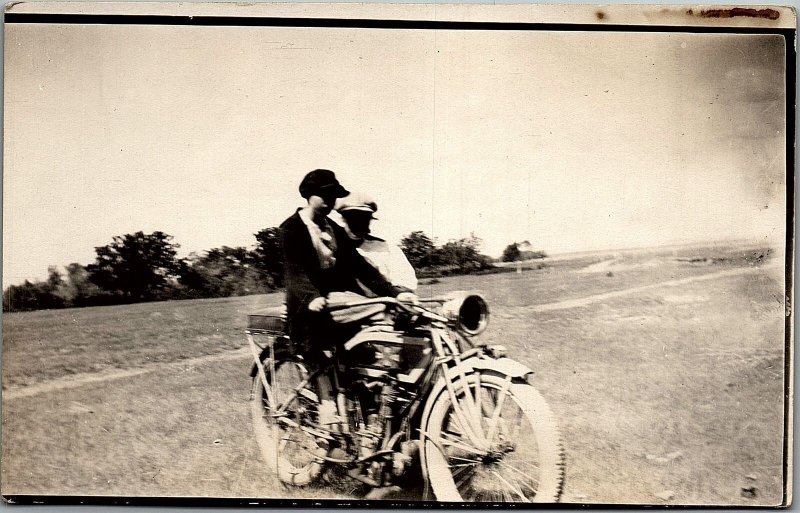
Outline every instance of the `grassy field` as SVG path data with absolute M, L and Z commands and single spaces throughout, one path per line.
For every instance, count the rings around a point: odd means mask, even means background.
M 781 502 L 782 468 L 784 340 L 783 274 L 780 259 L 765 249 L 729 246 L 612 253 L 550 260 L 545 268 L 516 273 L 446 278 L 420 288 L 423 296 L 464 289 L 481 290 L 491 307 L 492 318 L 484 340 L 507 345 L 510 355 L 536 370 L 536 382 L 561 422 L 567 451 L 566 502 L 616 503 L 773 505 Z M 343 490 L 285 490 L 266 471 L 253 441 L 247 407 L 249 361 L 242 334 L 246 313 L 281 303 L 281 294 L 214 300 L 181 301 L 3 315 L 3 418 L 2 493 L 12 494 L 275 497 L 325 497 Z

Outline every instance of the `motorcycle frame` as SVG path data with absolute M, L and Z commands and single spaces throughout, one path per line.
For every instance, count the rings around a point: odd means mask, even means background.
M 279 404 L 271 415 L 279 422 L 301 429 L 313 435 L 329 440 L 335 440 L 334 432 L 324 428 L 318 429 L 308 426 L 298 425 L 293 421 L 283 416 L 288 408 L 297 398 L 302 390 L 318 376 L 325 373 L 334 376 L 335 386 L 339 390 L 339 377 L 338 362 L 335 358 L 331 361 L 309 372 L 308 376 L 296 386 L 283 403 Z M 256 374 L 261 381 L 270 403 L 275 404 L 273 392 L 275 384 L 269 382 L 262 360 L 265 354 L 269 356 L 270 376 L 274 376 L 275 347 L 274 346 L 276 338 L 272 332 L 256 329 L 246 329 L 245 333 L 254 359 Z M 406 407 L 408 413 L 405 417 L 412 418 L 422 404 L 423 400 L 436 381 L 435 365 L 430 365 L 422 379 L 420 389 L 415 398 Z M 364 458 L 354 458 L 350 460 L 342 460 L 326 457 L 322 458 L 333 463 L 352 463 L 357 464 L 370 461 L 385 454 L 399 439 L 394 432 L 392 436 L 384 437 L 380 450 L 374 454 Z M 267 335 L 267 345 L 262 349 L 255 341 L 254 335 Z M 432 329 L 430 335 L 435 336 Z
M 480 424 L 483 413 L 477 397 L 473 397 L 468 384 L 468 376 L 489 369 L 507 376 L 506 387 L 510 387 L 513 378 L 525 376 L 533 372 L 523 365 L 506 358 L 496 358 L 487 352 L 487 345 L 475 345 L 468 336 L 456 334 L 452 338 L 448 319 L 417 305 L 402 303 L 392 298 L 373 298 L 334 306 L 339 309 L 376 304 L 394 305 L 429 319 L 430 325 L 424 330 L 429 332 L 435 360 L 430 364 L 416 397 L 408 405 L 406 418 L 413 419 L 423 400 L 427 401 L 419 428 L 419 440 L 428 439 L 441 449 L 440 443 L 427 435 L 424 424 L 426 413 L 443 388 L 449 395 L 455 415 L 474 447 L 486 452 L 490 450 L 491 435 L 484 437 Z M 257 374 L 263 385 L 270 403 L 275 405 L 274 384 L 268 381 L 262 360 L 266 352 L 269 356 L 270 376 L 274 377 L 275 343 L 278 333 L 249 327 L 245 332 L 253 356 Z M 323 373 L 332 372 L 338 390 L 338 361 L 333 359 L 329 363 L 313 370 L 271 414 L 279 422 L 302 429 L 310 434 L 331 441 L 336 438 L 331 430 L 299 425 L 283 415 L 307 384 Z M 369 456 L 345 460 L 323 457 L 326 461 L 342 464 L 360 464 L 383 456 L 392 452 L 391 448 L 400 438 L 396 436 L 402 429 L 390 436 L 385 436 L 380 450 Z M 255 334 L 267 335 L 267 346 L 260 349 L 254 339 Z M 464 401 L 458 399 L 458 382 L 465 384 L 459 388 L 463 391 Z M 489 435 L 499 420 L 491 418 L 489 426 Z M 459 343 L 463 341 L 470 347 L 462 350 Z M 492 363 L 484 361 L 488 355 Z M 339 437 L 345 433 L 336 433 Z

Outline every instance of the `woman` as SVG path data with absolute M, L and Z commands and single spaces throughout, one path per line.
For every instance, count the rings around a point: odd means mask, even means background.
M 343 198 L 338 199 L 334 208 L 340 214 L 343 223 L 342 227 L 365 260 L 378 270 L 385 279 L 394 285 L 406 288 L 411 291 L 416 290 L 418 283 L 414 269 L 404 254 L 401 248 L 382 239 L 372 235 L 370 225 L 378 208 L 377 204 L 374 199 L 364 193 L 354 192 Z M 362 287 L 367 297 L 376 295 L 366 287 Z
M 281 224 L 285 267 L 286 297 L 289 335 L 300 351 L 309 362 L 319 364 L 324 358 L 323 351 L 335 346 L 337 330 L 328 314 L 324 312 L 327 295 L 332 292 L 361 292 L 358 282 L 363 283 L 378 295 L 396 297 L 402 300 L 416 300 L 415 296 L 402 287 L 393 286 L 357 252 L 356 247 L 343 229 L 327 219 L 337 199 L 350 194 L 340 184 L 331 170 L 318 169 L 306 174 L 299 187 L 300 195 L 307 200 L 307 204 Z

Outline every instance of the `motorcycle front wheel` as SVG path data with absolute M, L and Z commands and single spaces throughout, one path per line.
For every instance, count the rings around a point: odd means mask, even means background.
M 559 500 L 563 484 L 564 460 L 562 443 L 553 414 L 541 394 L 529 384 L 516 382 L 506 376 L 476 373 L 467 377 L 467 386 L 462 382 L 454 383 L 456 400 L 458 408 L 454 408 L 450 393 L 444 388 L 436 399 L 425 424 L 424 443 L 424 458 L 431 487 L 438 501 L 553 503 Z
M 308 377 L 308 370 L 302 362 L 289 358 L 276 360 L 273 367 L 268 357 L 263 362 L 268 387 L 272 394 L 268 393 L 258 372 L 254 378 L 251 399 L 251 411 L 255 436 L 263 457 L 271 471 L 286 485 L 295 486 L 304 486 L 315 480 L 323 470 L 323 458 L 328 452 L 314 436 L 302 429 L 302 426 L 316 422 L 318 403 L 313 399 L 317 396 L 311 389 L 311 385 L 306 385 L 306 393 L 296 394 L 295 389 Z M 288 399 L 292 400 L 284 413 L 278 414 L 276 409 Z M 289 422 L 279 422 L 280 417 L 286 418 Z

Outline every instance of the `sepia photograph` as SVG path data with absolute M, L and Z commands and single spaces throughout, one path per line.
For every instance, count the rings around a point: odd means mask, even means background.
M 2 355 L 2 442 L 0 492 L 6 503 L 274 506 L 510 505 L 514 503 L 585 505 L 786 507 L 793 502 L 793 363 L 795 11 L 787 7 L 414 4 L 21 3 L 7 4 L 4 17 Z

